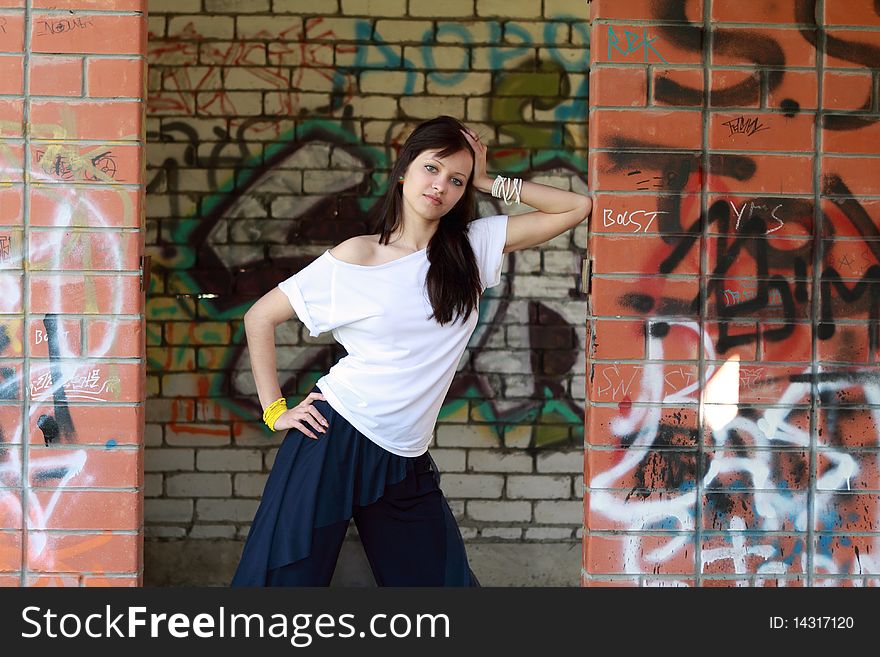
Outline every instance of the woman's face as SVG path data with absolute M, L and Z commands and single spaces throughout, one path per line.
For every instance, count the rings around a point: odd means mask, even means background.
M 451 210 L 463 196 L 473 168 L 473 156 L 465 149 L 442 158 L 437 155 L 437 151 L 427 150 L 419 154 L 409 166 L 404 176 L 403 191 L 404 220 L 409 213 L 428 221 L 438 220 Z

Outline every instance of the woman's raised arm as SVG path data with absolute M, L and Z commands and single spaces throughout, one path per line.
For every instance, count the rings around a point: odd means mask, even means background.
M 523 180 L 519 196 L 521 202 L 534 208 L 535 211 L 509 216 L 504 253 L 529 248 L 543 243 L 578 225 L 590 215 L 592 208 L 592 198 L 577 193 Z M 485 193 L 491 193 L 494 179 L 487 174 L 486 167 L 487 147 L 478 139 L 476 134 L 466 132 L 465 135 L 472 147 L 476 156 L 474 168 L 474 186 Z

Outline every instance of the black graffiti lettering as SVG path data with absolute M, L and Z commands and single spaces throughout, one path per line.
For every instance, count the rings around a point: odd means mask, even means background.
M 770 126 L 762 125 L 758 117 L 747 119 L 743 116 L 722 123 L 729 128 L 731 136 L 737 134 L 744 134 L 748 136 L 752 136 L 758 132 L 769 129 Z

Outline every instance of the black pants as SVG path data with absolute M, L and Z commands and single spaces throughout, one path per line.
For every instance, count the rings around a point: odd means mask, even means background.
M 432 460 L 426 454 L 418 459 L 416 467 L 403 481 L 389 487 L 381 499 L 365 507 L 355 509 L 353 516 L 377 586 L 479 586 L 478 582 L 468 568 L 464 546 L 451 511 L 440 489 Z M 269 571 L 269 586 L 329 586 L 349 524 L 347 520 L 313 530 L 311 555 L 300 561 Z M 459 576 L 463 567 L 467 572 L 464 579 Z

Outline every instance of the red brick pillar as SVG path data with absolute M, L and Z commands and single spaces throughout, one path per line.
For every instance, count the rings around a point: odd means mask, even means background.
M 880 396 L 880 246 L 878 68 L 880 64 L 880 14 L 872 0 L 756 3 L 733 0 L 595 0 L 592 4 L 590 116 L 591 182 L 597 196 L 591 227 L 592 278 L 587 395 L 585 585 L 687 585 L 718 586 L 880 585 L 878 440 Z
M 0 0 L 0 585 L 127 586 L 139 584 L 142 572 L 142 452 L 144 395 L 142 256 L 144 55 L 146 49 L 145 0 Z

